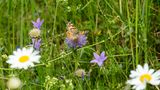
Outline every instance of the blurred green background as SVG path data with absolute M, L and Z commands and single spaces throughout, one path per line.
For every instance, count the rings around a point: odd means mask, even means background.
M 3 90 L 7 89 L 6 84 L 7 78 L 13 75 L 17 76 L 22 80 L 23 84 L 19 90 L 88 90 L 123 90 L 127 87 L 125 83 L 129 76 L 130 70 L 133 70 L 137 64 L 142 64 L 142 65 L 146 62 L 150 63 L 151 67 L 158 69 L 160 68 L 160 62 L 159 64 L 160 54 L 160 0 L 0 0 L 0 67 L 0 89 Z M 35 21 L 38 17 L 44 20 L 44 22 L 41 28 L 42 34 L 41 56 L 42 56 L 40 64 L 33 68 L 29 68 L 28 70 L 22 70 L 10 69 L 8 64 L 5 63 L 7 59 L 1 56 L 7 54 L 5 55 L 10 55 L 17 47 L 21 48 L 31 44 L 31 39 L 28 34 L 33 27 L 31 21 Z M 68 48 L 64 41 L 66 37 L 66 24 L 68 21 L 72 22 L 78 29 L 80 31 L 89 31 L 87 41 L 88 39 L 87 45 L 81 48 L 74 50 Z M 93 65 L 89 63 L 93 58 L 93 52 L 101 53 L 99 52 L 105 51 L 108 58 L 105 62 L 103 67 L 99 68 L 97 65 Z M 86 72 L 91 74 L 89 75 L 87 74 L 83 79 L 75 76 L 74 72 L 80 68 L 86 70 Z M 155 90 L 154 86 L 149 88 L 148 90 Z M 73 80 L 69 84 L 67 80 Z M 57 77 L 57 80 L 53 79 Z

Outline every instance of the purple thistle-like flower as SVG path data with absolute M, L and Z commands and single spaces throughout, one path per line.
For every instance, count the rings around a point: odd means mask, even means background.
M 100 55 L 100 57 L 97 53 L 93 53 L 94 55 L 95 60 L 94 58 L 94 60 L 90 61 L 90 63 L 96 63 L 101 67 L 103 63 L 107 58 L 105 55 L 105 54 L 104 50 Z
M 33 26 L 38 29 L 40 30 L 41 25 L 43 24 L 44 20 L 40 20 L 40 18 L 39 18 L 35 21 L 37 22 L 32 21 Z
M 65 42 L 66 42 L 69 47 L 76 48 L 77 45 L 76 42 L 69 38 L 66 38 Z
M 65 40 L 68 46 L 72 48 L 81 47 L 87 43 L 87 37 L 84 35 L 78 35 L 77 38 L 77 40 L 69 39 L 71 38 L 66 38 L 66 40 Z
M 87 43 L 87 37 L 84 35 L 79 35 L 77 44 L 80 48 L 81 47 Z
M 37 50 L 41 49 L 40 48 L 41 43 L 41 39 L 38 39 L 38 40 L 34 38 L 32 38 L 33 47 Z

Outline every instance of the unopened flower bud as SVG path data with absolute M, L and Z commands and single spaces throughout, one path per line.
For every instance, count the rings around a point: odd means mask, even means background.
M 16 89 L 20 87 L 21 85 L 21 80 L 19 78 L 15 77 L 11 77 L 11 79 L 10 77 L 7 83 L 7 87 L 10 89 Z

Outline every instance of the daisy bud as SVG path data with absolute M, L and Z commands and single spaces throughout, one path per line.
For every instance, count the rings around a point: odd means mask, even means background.
M 16 77 L 13 77 L 9 78 L 9 79 L 7 83 L 7 87 L 10 89 L 16 89 L 20 87 L 21 85 L 22 84 L 20 79 Z

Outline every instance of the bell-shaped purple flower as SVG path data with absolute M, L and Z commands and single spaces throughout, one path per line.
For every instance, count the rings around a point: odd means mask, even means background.
M 79 34 L 75 40 L 74 38 L 74 40 L 67 37 L 65 41 L 66 41 L 67 45 L 72 48 L 80 47 L 84 46 L 87 42 L 87 38 L 86 35 L 83 35 Z
M 95 59 L 89 62 L 92 63 L 96 63 L 101 67 L 103 63 L 107 58 L 105 55 L 105 54 L 104 50 L 100 55 L 100 57 L 97 53 L 93 53 Z
M 43 24 L 44 20 L 40 20 L 40 18 L 39 18 L 35 21 L 37 22 L 32 21 L 33 26 L 38 29 L 40 30 L 41 25 Z
M 40 48 L 41 43 L 41 39 L 38 39 L 38 40 L 34 38 L 32 38 L 33 47 L 37 50 L 41 49 Z

